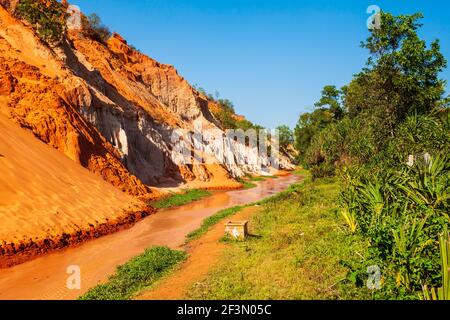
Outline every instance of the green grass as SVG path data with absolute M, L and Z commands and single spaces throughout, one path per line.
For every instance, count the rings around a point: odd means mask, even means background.
M 259 182 L 264 181 L 267 179 L 276 179 L 279 177 L 275 176 L 259 176 L 257 177 L 249 175 L 245 177 L 247 178 L 242 179 L 238 179 L 239 182 L 243 184 L 243 189 L 246 190 L 251 189 L 256 187 L 258 186 L 254 183 L 252 182 Z
M 338 213 L 338 205 L 336 200 L 340 190 L 340 186 L 336 179 L 317 180 L 313 182 L 309 178 L 306 182 L 291 186 L 288 190 L 260 202 L 261 210 L 250 220 L 250 231 L 253 235 L 244 242 L 228 242 L 223 259 L 215 266 L 204 280 L 194 285 L 188 292 L 187 299 L 364 299 L 371 298 L 370 292 L 363 287 L 358 289 L 348 278 L 349 269 L 345 266 L 355 261 L 361 262 L 366 255 L 367 243 L 358 236 L 348 232 L 343 221 Z M 300 171 L 299 174 L 306 175 L 307 171 Z
M 255 182 L 264 181 L 266 180 L 262 177 L 252 177 L 250 178 L 249 179 L 249 180 Z
M 156 247 L 148 249 L 142 254 L 134 258 L 123 265 L 118 267 L 116 273 L 110 277 L 107 283 L 99 285 L 89 291 L 78 299 L 83 300 L 127 300 L 131 298 L 139 291 L 150 286 L 167 274 L 182 262 L 186 257 L 186 252 L 172 250 L 166 247 Z
M 241 183 L 243 185 L 243 189 L 246 190 L 251 189 L 257 187 L 257 185 L 251 182 L 249 181 L 251 180 L 243 179 L 237 179 L 237 181 Z
M 175 193 L 153 202 L 151 204 L 154 208 L 159 209 L 175 207 L 187 204 L 211 195 L 212 193 L 206 190 L 192 189 L 186 191 L 182 193 Z
M 264 176 L 264 179 L 279 179 L 279 176 Z
M 309 177 L 311 175 L 309 171 L 300 167 L 298 167 L 291 173 L 302 176 L 307 176 Z
M 226 218 L 235 214 L 247 206 L 237 206 L 235 207 L 234 207 L 222 210 L 215 214 L 205 219 L 204 219 L 202 224 L 199 228 L 192 232 L 187 235 L 187 242 L 197 239 L 206 233 L 211 227 L 215 225 L 222 220 Z

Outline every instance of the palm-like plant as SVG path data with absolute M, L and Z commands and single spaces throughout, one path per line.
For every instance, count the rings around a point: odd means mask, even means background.
M 394 240 L 393 255 L 396 258 L 401 262 L 397 275 L 397 283 L 403 285 L 410 290 L 410 276 L 408 267 L 411 260 L 415 256 L 421 253 L 422 249 L 431 241 L 421 241 L 423 234 L 427 218 L 419 219 L 415 217 L 407 216 L 403 225 L 396 229 L 392 230 Z
M 344 219 L 346 222 L 349 228 L 352 233 L 356 232 L 357 228 L 357 223 L 356 218 L 353 212 L 352 212 L 347 208 L 345 208 L 341 210 L 341 214 Z
M 371 246 L 376 257 L 385 263 L 386 276 L 396 277 L 397 288 L 404 288 L 409 292 L 414 292 L 422 287 L 421 282 L 425 279 L 435 287 L 438 282 L 438 265 L 436 240 L 439 233 L 450 224 L 449 213 L 450 175 L 450 157 L 446 155 L 426 156 L 416 155 L 412 167 L 405 165 L 401 169 L 389 168 L 375 169 L 363 171 L 357 170 L 345 171 L 343 176 L 346 188 L 340 198 L 344 207 L 341 214 L 352 232 L 357 228 L 371 240 Z M 431 297 L 440 295 L 444 297 L 449 285 L 445 284 L 442 289 L 424 290 L 424 295 L 427 291 Z M 445 252 L 441 250 L 447 257 L 450 250 L 446 248 Z M 448 284 L 448 274 L 443 282 Z M 448 268 L 448 260 L 444 269 Z
M 421 159 L 409 172 L 403 171 L 402 174 L 405 178 L 404 183 L 397 185 L 411 202 L 419 206 L 431 208 L 448 215 L 450 192 L 450 160 L 445 156 L 436 155 L 438 156 L 432 157 L 427 161 Z
M 423 287 L 423 294 L 422 298 L 425 300 L 450 300 L 450 242 L 449 231 L 445 231 L 439 238 L 441 259 L 442 285 L 442 287 L 438 288 L 429 288 L 425 284 Z

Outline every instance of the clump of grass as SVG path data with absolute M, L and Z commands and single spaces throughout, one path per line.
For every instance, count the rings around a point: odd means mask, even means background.
M 257 185 L 253 183 L 246 179 L 237 179 L 239 183 L 240 182 L 243 186 L 243 188 L 241 189 L 246 190 L 251 189 L 257 187 Z
M 253 176 L 249 174 L 244 178 L 242 179 L 238 179 L 238 180 L 242 185 L 243 183 L 243 189 L 246 190 L 251 189 L 256 187 L 258 186 L 254 183 L 252 182 L 261 182 L 266 180 L 267 179 L 276 179 L 280 177 L 274 176 Z
M 128 300 L 135 294 L 146 287 L 150 286 L 160 279 L 183 261 L 186 257 L 186 253 L 181 251 L 172 250 L 166 247 L 156 247 L 148 249 L 142 254 L 134 258 L 123 265 L 118 267 L 116 273 L 110 277 L 107 283 L 99 285 L 89 291 L 78 299 L 83 300 Z
M 266 180 L 262 177 L 252 177 L 251 176 L 250 181 L 257 182 L 261 181 L 265 181 Z
M 264 179 L 279 179 L 279 176 L 264 176 Z
M 304 176 L 308 176 L 308 177 L 312 174 L 309 171 L 301 167 L 297 167 L 292 173 L 296 175 Z
M 211 192 L 206 190 L 192 189 L 179 194 L 175 193 L 153 202 L 151 204 L 154 208 L 159 209 L 175 207 L 187 204 L 198 200 L 211 195 Z
M 197 239 L 207 232 L 209 229 L 223 219 L 224 219 L 235 214 L 243 209 L 248 206 L 238 206 L 234 207 L 222 210 L 215 214 L 205 219 L 200 227 L 196 230 L 192 232 L 187 235 L 187 241 L 191 241 L 192 240 Z
M 242 182 L 244 186 L 243 189 L 246 190 L 251 189 L 257 187 L 257 185 L 253 183 L 247 181 L 243 181 L 245 182 Z

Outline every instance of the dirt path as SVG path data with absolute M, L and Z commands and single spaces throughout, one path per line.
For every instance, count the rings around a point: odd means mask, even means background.
M 225 219 L 220 222 L 199 239 L 193 241 L 186 245 L 185 249 L 189 255 L 187 260 L 181 265 L 180 269 L 176 270 L 173 274 L 160 282 L 154 289 L 142 293 L 135 299 L 140 300 L 179 300 L 185 298 L 188 291 L 191 286 L 206 276 L 211 268 L 219 261 L 227 245 L 218 241 L 224 236 L 224 223 L 229 220 L 247 220 L 258 211 L 258 206 L 252 206 L 244 209 L 233 216 Z

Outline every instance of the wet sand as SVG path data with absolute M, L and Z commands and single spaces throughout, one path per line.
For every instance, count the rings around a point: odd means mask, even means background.
M 114 273 L 116 267 L 142 252 L 147 248 L 157 245 L 165 245 L 175 249 L 183 245 L 187 234 L 200 226 L 204 218 L 212 215 L 221 209 L 257 201 L 284 190 L 290 185 L 300 180 L 297 176 L 291 175 L 277 179 L 269 179 L 259 183 L 255 189 L 237 191 L 219 192 L 208 198 L 174 209 L 163 210 L 139 222 L 132 228 L 85 243 L 78 247 L 69 248 L 47 255 L 9 269 L 0 270 L 0 299 L 75 299 L 97 284 L 106 280 L 110 274 Z M 67 290 L 66 281 L 69 276 L 66 272 L 68 267 L 74 265 L 79 266 L 81 271 L 81 290 Z

